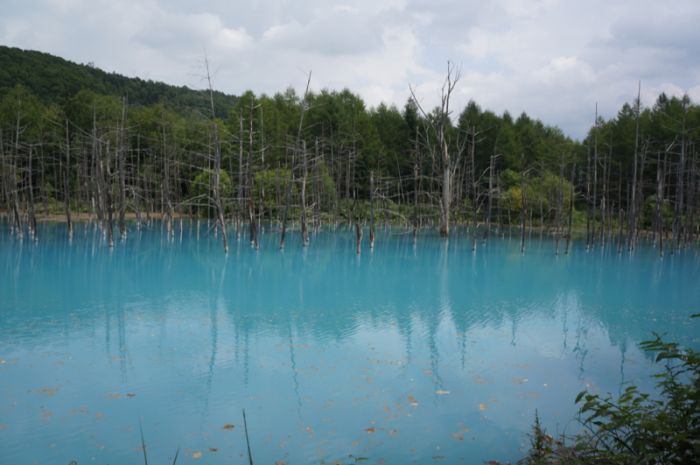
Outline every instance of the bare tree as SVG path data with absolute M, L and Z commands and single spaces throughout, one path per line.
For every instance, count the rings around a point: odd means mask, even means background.
M 464 144 L 457 144 L 457 153 L 452 153 L 449 131 L 451 110 L 450 109 L 450 100 L 460 78 L 460 71 L 448 60 L 446 77 L 442 87 L 440 106 L 435 110 L 435 114 L 430 117 L 420 104 L 415 94 L 413 87 L 409 86 L 412 97 L 416 105 L 427 121 L 429 121 L 436 136 L 437 151 L 439 152 L 440 167 L 442 172 L 442 181 L 440 203 L 440 223 L 439 232 L 442 237 L 448 237 L 450 229 L 450 213 L 453 194 L 452 189 L 452 181 L 460 156 L 464 149 Z
M 218 132 L 218 125 L 215 112 L 213 94 L 213 90 L 208 58 L 205 53 L 205 60 L 206 76 L 208 84 L 210 101 L 211 119 L 212 132 L 214 140 L 214 153 L 213 194 L 217 217 L 217 221 L 221 229 L 224 252 L 228 254 L 228 242 L 224 214 L 224 210 L 221 199 L 220 190 L 221 151 L 220 142 Z

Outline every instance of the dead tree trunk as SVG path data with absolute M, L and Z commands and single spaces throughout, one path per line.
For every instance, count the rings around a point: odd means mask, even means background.
M 555 255 L 559 255 L 559 248 L 561 232 L 561 219 L 563 210 L 564 192 L 564 157 L 562 152 L 560 163 L 560 181 L 558 195 L 558 202 L 556 215 L 555 246 Z
M 245 207 L 244 206 L 244 169 L 243 152 L 244 154 L 243 143 L 244 135 L 242 111 L 239 111 L 239 140 L 238 163 L 238 224 L 239 234 L 240 236 L 240 231 L 243 220 Z
M 660 156 L 660 151 L 657 154 L 657 165 L 656 182 L 657 186 L 655 212 L 655 220 L 656 244 L 659 250 L 659 255 L 663 257 L 663 246 L 662 227 L 661 208 L 663 192 L 663 175 L 664 177 Z
M 440 203 L 440 221 L 439 232 L 442 237 L 449 237 L 451 204 L 453 194 L 452 189 L 452 177 L 462 153 L 451 154 L 448 130 L 448 123 L 451 112 L 450 107 L 450 99 L 460 78 L 460 72 L 448 61 L 447 68 L 447 74 L 442 88 L 441 103 L 434 117 L 429 117 L 420 104 L 412 87 L 410 89 L 413 100 L 427 121 L 432 121 L 433 130 L 437 137 L 437 149 L 440 155 L 442 174 L 442 181 Z M 464 148 L 462 144 L 458 144 L 460 153 Z
M 224 216 L 224 209 L 221 198 L 220 189 L 221 152 L 218 130 L 218 125 L 216 118 L 213 95 L 213 90 L 208 59 L 205 55 L 205 64 L 209 91 L 210 103 L 211 119 L 214 142 L 214 173 L 213 194 L 217 217 L 217 221 L 221 229 L 224 253 L 228 253 L 229 248 L 225 221 Z
M 33 145 L 29 143 L 28 168 L 27 178 L 28 190 L 28 222 L 30 235 L 35 241 L 38 240 L 38 236 L 34 200 L 33 175 Z
M 574 187 L 576 166 L 574 162 L 572 168 L 570 182 L 571 183 L 570 190 L 569 214 L 568 219 L 568 225 L 566 239 L 566 245 L 565 254 L 569 255 L 568 254 L 570 249 L 570 244 L 572 237 L 572 232 L 574 209 L 574 205 L 575 191 Z
M 493 184 L 494 176 L 495 154 L 491 154 L 489 161 L 489 182 L 487 216 L 486 226 L 486 230 L 484 234 L 484 239 L 488 238 L 491 228 L 492 209 L 493 203 Z
M 311 72 L 309 72 L 306 87 L 301 105 L 300 117 L 296 139 L 294 147 L 293 154 L 300 147 L 305 111 L 306 111 L 308 91 L 311 77 Z M 280 249 L 283 249 L 285 241 L 288 212 L 291 194 L 291 187 L 294 176 L 294 156 L 293 156 L 291 173 L 292 171 L 292 179 L 288 182 L 287 193 L 280 239 Z
M 302 139 L 301 144 L 302 170 L 301 189 L 300 197 L 301 205 L 301 227 L 302 243 L 305 248 L 309 244 L 309 240 L 306 213 L 307 206 L 306 203 L 306 189 L 308 173 L 307 150 L 306 145 L 306 141 Z
M 20 205 L 19 192 L 17 184 L 17 164 L 20 158 L 19 154 L 20 152 L 20 139 L 21 129 L 20 125 L 21 119 L 21 115 L 18 110 L 15 131 L 14 151 L 12 163 L 12 168 L 11 172 L 12 180 L 13 212 L 15 223 L 16 232 L 19 238 L 22 239 L 24 234 L 20 212 Z
M 634 145 L 633 182 L 631 192 L 631 200 L 628 208 L 629 212 L 628 250 L 631 251 L 635 248 L 635 241 L 637 225 L 637 181 L 639 141 L 640 104 L 641 82 L 638 87 L 638 92 L 636 106 L 635 140 Z
M 598 125 L 598 106 L 596 101 L 596 103 L 594 133 L 593 164 L 593 192 L 592 215 L 592 220 L 591 241 L 594 245 L 596 238 L 597 208 L 597 198 L 598 176 L 597 170 L 598 166 L 598 145 L 597 141 Z
M 374 172 L 370 170 L 370 223 L 369 238 L 370 250 L 374 249 L 375 233 L 375 223 L 374 200 Z
M 122 240 L 125 240 L 127 236 L 125 219 L 126 199 L 126 177 L 125 173 L 126 165 L 126 140 L 125 136 L 126 114 L 126 98 L 123 98 L 122 105 L 122 113 L 118 139 L 119 141 L 117 154 L 118 158 L 119 184 L 119 224 L 120 236 Z
M 65 168 L 63 171 L 63 188 L 64 206 L 66 217 L 68 238 L 72 240 L 73 232 L 73 228 L 70 205 L 70 167 L 71 159 L 70 161 L 71 149 L 70 142 L 69 123 L 66 118 L 65 127 L 65 134 L 66 138 L 65 143 L 65 147 L 66 151 L 65 156 Z
M 525 224 L 526 208 L 525 183 L 525 179 L 526 173 L 524 159 L 524 153 L 521 153 L 521 161 L 522 169 L 520 181 L 521 193 L 521 237 L 520 248 L 521 254 L 524 254 L 525 246 Z
M 254 132 L 253 121 L 254 101 L 251 100 L 249 119 L 248 144 L 248 157 L 246 165 L 247 167 L 247 199 L 248 209 L 249 231 L 249 238 L 251 246 L 257 249 L 259 248 L 257 225 L 257 219 L 254 195 L 254 179 L 252 166 L 253 160 L 253 136 Z

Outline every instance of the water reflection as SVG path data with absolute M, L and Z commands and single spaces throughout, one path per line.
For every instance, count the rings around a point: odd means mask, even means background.
M 583 387 L 618 393 L 630 381 L 649 387 L 650 361 L 636 345 L 655 329 L 696 348 L 699 344 L 687 318 L 700 297 L 698 252 L 659 260 L 653 251 L 638 250 L 633 256 L 575 248 L 569 256 L 554 257 L 552 243 L 533 240 L 522 257 L 517 240 L 492 240 L 472 252 L 469 238 L 457 235 L 448 242 L 427 235 L 414 242 L 411 234 L 388 230 L 379 232 L 375 249 L 357 256 L 352 231 L 319 231 L 308 248 L 301 248 L 293 235 L 281 254 L 274 231 L 262 234 L 259 252 L 238 239 L 227 257 L 221 254 L 220 244 L 200 227 L 186 224 L 169 240 L 158 224 L 129 232 L 128 239 L 109 251 L 95 226 L 76 225 L 75 239 L 69 243 L 60 227 L 47 227 L 39 244 L 3 237 L 0 247 L 0 359 L 0 422 L 0 448 L 12 458 L 62 463 L 74 458 L 132 464 L 139 439 L 134 427 L 142 417 L 153 462 L 166 460 L 180 443 L 186 453 L 205 452 L 208 463 L 229 463 L 244 454 L 239 409 L 248 410 L 255 457 L 265 462 L 314 463 L 363 456 L 395 463 L 432 461 L 435 456 L 450 460 L 517 459 L 536 407 L 550 429 L 572 428 L 573 396 Z

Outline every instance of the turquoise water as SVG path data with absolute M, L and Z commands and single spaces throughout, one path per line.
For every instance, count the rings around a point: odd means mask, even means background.
M 229 256 L 223 256 L 219 241 L 188 224 L 169 241 L 159 225 L 130 233 L 128 240 L 109 251 L 94 230 L 80 224 L 70 244 L 62 226 L 43 226 L 38 243 L 16 241 L 0 228 L 0 464 L 142 464 L 140 420 L 151 464 L 170 464 L 179 446 L 179 463 L 226 464 L 247 462 L 241 410 L 245 407 L 254 463 L 479 463 L 483 460 L 515 461 L 523 455 L 536 408 L 549 432 L 576 432 L 574 397 L 581 389 L 617 393 L 629 382 L 651 390 L 654 365 L 636 345 L 656 330 L 696 349 L 700 345 L 697 323 L 687 318 L 700 304 L 700 256 L 696 250 L 659 259 L 652 249 L 640 249 L 632 255 L 586 250 L 576 243 L 570 256 L 553 256 L 554 243 L 532 239 L 522 257 L 517 239 L 495 239 L 472 253 L 469 237 L 457 234 L 448 243 L 425 232 L 414 246 L 411 235 L 398 230 L 380 230 L 373 252 L 366 247 L 358 257 L 351 231 L 322 231 L 312 236 L 310 248 L 302 249 L 297 232 L 292 232 L 283 253 L 277 249 L 277 233 L 263 233 L 259 252 L 250 248 L 245 239 L 233 243 Z

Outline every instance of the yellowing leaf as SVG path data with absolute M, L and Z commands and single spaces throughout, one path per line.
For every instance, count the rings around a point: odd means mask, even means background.
M 376 432 L 376 428 L 374 427 L 370 427 L 365 429 L 366 432 L 372 434 L 370 433 L 374 433 Z

